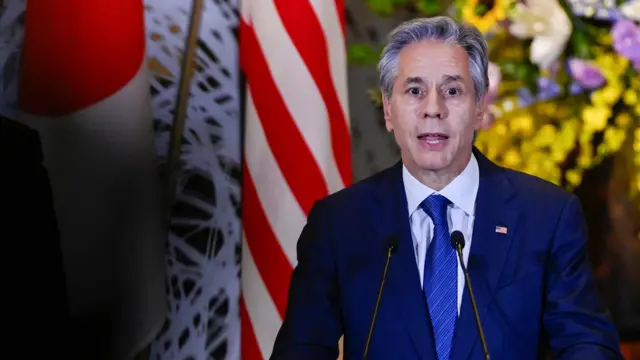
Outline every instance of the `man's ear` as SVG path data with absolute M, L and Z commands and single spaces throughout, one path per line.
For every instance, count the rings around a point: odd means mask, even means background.
M 489 109 L 488 99 L 486 94 L 479 102 L 476 108 L 475 121 L 475 130 L 487 130 L 494 124 L 495 118 Z
M 383 109 L 383 113 L 385 121 L 385 126 L 388 132 L 391 132 L 393 129 L 393 124 L 391 121 L 391 108 L 390 99 L 387 98 L 384 92 L 384 91 L 381 90 L 381 94 Z

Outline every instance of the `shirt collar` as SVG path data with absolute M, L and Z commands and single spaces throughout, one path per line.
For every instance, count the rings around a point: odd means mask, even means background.
M 437 193 L 444 196 L 451 201 L 454 206 L 460 208 L 468 215 L 474 215 L 476 197 L 479 185 L 479 169 L 477 161 L 473 153 L 470 160 L 463 172 L 444 188 L 438 192 L 423 184 L 411 175 L 404 164 L 402 172 L 403 181 L 408 204 L 409 216 L 411 216 L 415 210 L 417 210 L 421 202 L 433 193 Z

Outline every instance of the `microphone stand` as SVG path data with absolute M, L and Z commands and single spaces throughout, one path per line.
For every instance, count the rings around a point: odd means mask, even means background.
M 391 257 L 395 249 L 395 245 L 390 245 L 387 250 L 387 254 L 383 275 L 379 289 L 375 306 L 371 321 L 368 335 L 363 356 L 363 360 L 366 360 L 370 345 L 372 337 L 374 327 L 380 302 L 384 286 Z
M 465 281 L 470 294 L 470 297 L 477 326 L 485 357 L 485 360 L 490 360 L 490 357 L 484 333 L 481 323 L 478 310 L 469 276 L 465 265 L 463 259 L 462 250 L 462 246 L 460 243 L 456 243 L 455 247 L 459 258 L 461 267 L 462 267 L 465 278 Z

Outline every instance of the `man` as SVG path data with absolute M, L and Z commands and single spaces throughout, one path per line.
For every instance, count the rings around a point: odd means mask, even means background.
M 13 120 L 0 116 L 0 214 L 0 236 L 2 240 L 0 270 L 2 278 L 4 306 L 5 310 L 2 319 L 2 325 L 7 331 L 0 347 L 0 359 L 49 359 L 63 355 L 68 313 L 65 282 L 59 236 L 47 172 L 42 163 L 43 159 L 40 141 L 37 132 Z
M 475 28 L 457 24 L 445 16 L 406 22 L 393 31 L 379 63 L 386 127 L 392 132 L 401 150 L 401 163 L 316 203 L 298 242 L 298 263 L 292 276 L 286 315 L 274 345 L 272 359 L 337 359 L 339 337 L 344 334 L 344 359 L 362 359 L 387 253 L 388 237 L 399 238 L 398 248 L 392 256 L 367 359 L 436 359 L 443 360 L 482 359 L 484 355 L 464 277 L 449 238 L 453 231 L 461 231 L 467 243 L 462 252 L 468 268 L 491 359 L 541 359 L 547 347 L 555 359 L 621 359 L 617 333 L 598 297 L 587 256 L 587 239 L 580 205 L 576 197 L 543 180 L 496 166 L 472 146 L 475 131 L 483 128 L 488 63 L 486 42 Z

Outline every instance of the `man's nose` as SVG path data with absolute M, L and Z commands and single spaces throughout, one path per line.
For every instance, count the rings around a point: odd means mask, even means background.
M 424 105 L 422 109 L 423 114 L 421 115 L 425 118 L 436 118 L 441 119 L 444 117 L 446 109 L 445 110 L 444 102 L 442 98 L 437 90 L 433 90 L 429 92 L 424 101 Z

